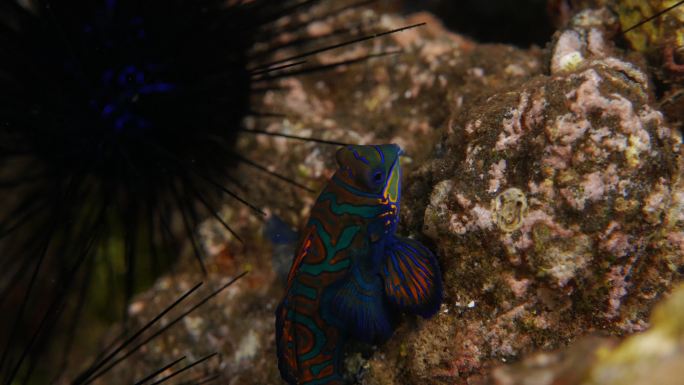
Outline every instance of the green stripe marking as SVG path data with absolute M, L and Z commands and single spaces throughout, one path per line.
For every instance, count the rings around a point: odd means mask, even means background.
M 317 376 L 320 372 L 328 366 L 332 365 L 332 360 L 328 360 L 319 364 L 313 365 L 311 367 L 311 372 L 315 375 Z
M 317 296 L 316 291 L 315 289 L 305 285 L 300 282 L 298 282 L 293 286 L 293 291 L 294 295 L 300 295 L 304 297 L 308 298 L 312 300 L 316 300 Z
M 360 226 L 356 225 L 345 228 L 340 235 L 335 245 L 332 244 L 332 240 L 330 236 L 325 230 L 322 225 L 318 220 L 312 219 L 311 223 L 315 225 L 317 233 L 320 237 L 326 250 L 326 258 L 322 263 L 312 264 L 301 263 L 299 270 L 310 275 L 316 276 L 324 272 L 337 272 L 348 268 L 350 261 L 347 259 L 333 265 L 331 261 L 337 253 L 349 247 L 360 230 Z
M 322 330 L 317 326 L 313 320 L 308 317 L 298 313 L 293 310 L 289 310 L 287 316 L 288 319 L 292 320 L 297 323 L 303 324 L 305 326 L 311 331 L 314 336 L 314 346 L 312 350 L 307 353 L 302 355 L 298 355 L 298 361 L 302 362 L 313 358 L 317 356 L 326 342 L 326 338 Z
M 361 217 L 367 219 L 371 219 L 376 217 L 385 212 L 386 210 L 383 205 L 379 204 L 367 206 L 368 205 L 354 205 L 346 203 L 338 204 L 336 195 L 332 193 L 328 192 L 322 194 L 319 198 L 319 202 L 330 201 L 330 208 L 333 213 L 337 215 L 352 215 Z

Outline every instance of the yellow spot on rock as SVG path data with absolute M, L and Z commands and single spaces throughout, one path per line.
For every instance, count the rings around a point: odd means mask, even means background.
M 684 40 L 684 7 L 680 6 L 641 26 L 626 33 L 624 36 L 634 49 L 638 51 L 645 52 L 655 47 L 661 47 L 666 43 L 681 45 Z M 617 11 L 622 29 L 624 30 L 651 16 L 672 6 L 678 1 L 675 0 L 622 0 L 617 2 Z
M 559 61 L 561 71 L 572 71 L 578 68 L 580 64 L 584 61 L 584 59 L 580 52 L 575 51 L 567 54 L 561 57 Z
M 404 357 L 408 355 L 408 346 L 404 343 L 403 342 L 400 346 L 400 356 Z
M 502 231 L 507 232 L 512 232 L 520 228 L 524 219 L 527 214 L 528 208 L 527 200 L 524 193 L 519 188 L 509 188 L 498 195 L 492 202 L 493 212 L 493 220 Z
M 633 168 L 638 167 L 640 162 L 639 159 L 641 153 L 644 152 L 650 148 L 650 143 L 642 141 L 638 136 L 634 135 L 630 135 L 628 141 L 629 145 L 625 152 L 625 155 L 628 165 Z

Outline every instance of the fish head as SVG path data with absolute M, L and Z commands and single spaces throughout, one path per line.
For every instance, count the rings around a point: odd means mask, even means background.
M 403 152 L 397 144 L 384 144 L 382 145 L 348 145 L 337 151 L 336 157 L 339 168 L 336 174 L 337 177 L 350 186 L 365 193 L 381 195 L 383 199 L 394 203 L 398 202 L 400 194 L 400 181 L 401 177 L 400 156 Z

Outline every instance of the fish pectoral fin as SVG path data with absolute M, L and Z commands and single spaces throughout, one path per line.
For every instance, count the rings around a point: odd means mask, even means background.
M 423 245 L 415 240 L 394 236 L 387 244 L 381 272 L 384 282 L 384 290 L 388 300 L 400 310 L 420 315 L 426 318 L 436 313 L 441 305 L 443 293 L 441 275 L 438 263 L 435 256 Z
M 355 339 L 368 343 L 382 343 L 390 337 L 394 329 L 394 319 L 392 310 L 385 301 L 383 291 L 381 279 L 376 275 L 372 277 L 363 277 L 357 269 L 353 269 L 350 276 L 331 290 L 324 300 L 326 312 L 332 315 L 332 319 L 335 324 Z

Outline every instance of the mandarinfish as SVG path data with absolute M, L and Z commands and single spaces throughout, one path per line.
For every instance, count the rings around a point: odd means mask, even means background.
M 442 302 L 442 286 L 440 270 L 435 256 L 419 242 L 395 234 L 399 214 L 401 173 L 400 164 L 401 149 L 395 143 L 385 145 L 347 146 L 339 150 L 336 155 L 339 168 L 318 198 L 311 212 L 288 276 L 286 293 L 276 312 L 277 351 L 281 376 L 291 385 L 316 384 L 344 384 L 341 372 L 343 345 L 350 338 L 369 343 L 380 343 L 392 336 L 398 312 L 407 312 L 429 317 L 436 313 Z

